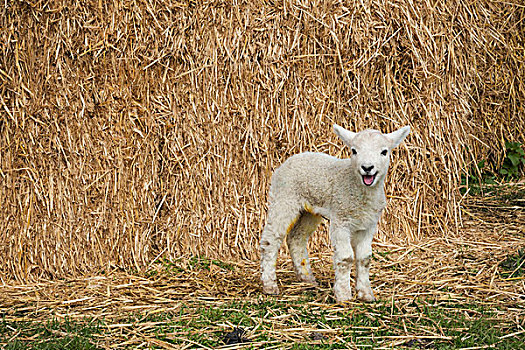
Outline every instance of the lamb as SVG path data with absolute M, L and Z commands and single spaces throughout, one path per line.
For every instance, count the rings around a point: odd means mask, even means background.
M 383 186 L 389 164 L 391 150 L 399 145 L 410 131 L 410 127 L 406 126 L 394 132 L 387 134 L 371 129 L 356 133 L 347 130 L 334 123 L 333 128 L 338 137 L 351 149 L 352 155 L 349 159 L 340 159 L 321 153 L 306 152 L 292 156 L 276 169 L 271 180 L 267 218 L 267 222 L 262 233 L 260 242 L 261 264 L 261 278 L 264 294 L 279 294 L 276 276 L 276 261 L 279 249 L 285 237 L 287 242 L 297 277 L 302 281 L 316 285 L 316 280 L 312 273 L 307 250 L 307 243 L 309 238 L 324 217 L 330 221 L 329 232 L 334 252 L 333 261 L 335 273 L 334 293 L 338 303 L 351 300 L 350 272 L 351 266 L 355 259 L 357 299 L 368 302 L 376 300 L 370 285 L 369 272 L 372 250 L 371 245 L 381 213 L 387 204 Z

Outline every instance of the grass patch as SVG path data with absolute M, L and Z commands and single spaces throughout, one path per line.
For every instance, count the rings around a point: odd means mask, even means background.
M 211 265 L 214 265 L 219 267 L 222 269 L 226 270 L 233 271 L 234 268 L 233 265 L 227 263 L 219 260 L 210 259 L 205 257 L 192 257 L 190 260 L 190 265 L 195 268 L 197 269 L 201 269 L 210 270 Z
M 19 349 L 66 349 L 70 350 L 83 349 L 102 349 L 96 345 L 95 335 L 103 333 L 99 323 L 95 321 L 78 322 L 69 320 L 59 321 L 55 319 L 44 323 L 40 322 L 16 321 L 8 321 L 4 319 L 0 324 L 0 339 L 2 343 L 2 349 L 10 350 Z
M 494 171 L 495 165 L 489 166 L 489 170 L 485 167 L 486 161 L 482 160 L 470 167 L 466 174 L 461 175 L 460 194 L 465 194 L 468 190 L 471 195 L 477 195 L 484 194 L 487 186 L 496 185 L 500 182 L 511 181 L 518 179 L 523 175 L 523 169 L 525 165 L 525 152 L 521 143 L 507 141 L 505 144 L 505 157 L 496 174 Z
M 505 278 L 520 277 L 525 275 L 525 248 L 523 249 L 518 249 L 517 253 L 509 256 L 502 262 L 500 264 L 501 270 L 502 268 L 501 275 Z
M 415 300 L 406 304 L 386 302 L 367 304 L 352 304 L 345 307 L 317 304 L 305 299 L 292 302 L 269 298 L 255 302 L 235 301 L 224 303 L 193 302 L 184 304 L 176 311 L 153 314 L 131 314 L 117 323 L 123 326 L 116 327 L 104 322 L 87 321 L 79 322 L 53 320 L 44 325 L 34 322 L 3 321 L 0 326 L 2 345 L 7 349 L 98 349 L 105 341 L 120 349 L 134 349 L 141 343 L 151 349 L 158 349 L 170 346 L 190 345 L 194 348 L 214 348 L 222 346 L 234 339 L 248 340 L 251 348 L 259 348 L 279 344 L 288 349 L 337 349 L 357 346 L 362 347 L 393 346 L 408 348 L 452 349 L 479 346 L 495 346 L 500 349 L 515 349 L 521 346 L 523 339 L 518 336 L 505 336 L 521 330 L 512 320 L 498 319 L 498 310 L 485 310 L 482 306 L 423 300 Z M 239 333 L 242 337 L 232 337 L 232 331 Z M 137 336 L 136 343 L 129 340 Z

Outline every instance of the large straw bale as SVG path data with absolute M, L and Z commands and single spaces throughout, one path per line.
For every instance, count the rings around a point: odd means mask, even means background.
M 447 0 L 437 1 L 169 1 L 8 1 L 0 10 L 0 117 L 0 266 L 2 277 L 21 280 L 81 273 L 93 269 L 135 266 L 141 268 L 159 256 L 184 256 L 198 254 L 221 259 L 256 259 L 258 235 L 264 223 L 266 195 L 272 170 L 290 155 L 307 150 L 349 156 L 330 129 L 334 121 L 357 131 L 370 127 L 390 131 L 408 123 L 414 129 L 405 146 L 396 151 L 387 189 L 391 202 L 380 227 L 379 240 L 414 241 L 429 235 L 454 235 L 461 227 L 458 186 L 461 174 L 477 160 L 488 158 L 495 167 L 501 163 L 504 139 L 524 141 L 525 6 L 517 2 Z M 317 234 L 311 249 L 329 250 L 327 235 Z

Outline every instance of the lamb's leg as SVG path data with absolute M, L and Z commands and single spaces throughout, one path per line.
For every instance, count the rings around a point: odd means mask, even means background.
M 372 252 L 371 244 L 375 230 L 375 226 L 372 230 L 359 232 L 352 236 L 352 247 L 353 247 L 356 259 L 356 281 L 357 299 L 368 302 L 375 301 L 375 297 L 370 285 L 369 275 L 369 271 Z
M 322 219 L 322 217 L 306 212 L 301 215 L 299 220 L 287 236 L 287 242 L 297 277 L 302 281 L 316 285 L 317 285 L 315 278 L 312 271 L 308 255 L 307 246 L 308 240 L 310 236 L 316 229 Z
M 269 207 L 268 213 L 267 222 L 261 236 L 260 244 L 261 262 L 261 279 L 263 286 L 263 292 L 266 294 L 279 294 L 279 289 L 277 285 L 276 270 L 276 262 L 279 250 L 286 234 L 292 230 L 300 216 L 299 210 L 293 210 L 288 207 L 281 205 L 273 205 Z
M 346 228 L 331 223 L 330 228 L 330 236 L 334 252 L 334 263 L 335 277 L 334 290 L 337 302 L 339 303 L 351 300 L 352 296 L 350 284 L 350 271 L 354 258 L 354 254 L 350 242 L 350 231 Z

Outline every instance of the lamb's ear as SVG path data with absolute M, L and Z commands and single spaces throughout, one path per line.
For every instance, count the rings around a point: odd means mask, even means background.
M 404 127 L 391 133 L 385 135 L 387 138 L 391 140 L 392 144 L 392 148 L 394 148 L 398 146 L 410 132 L 410 126 L 406 126 Z
M 333 129 L 336 134 L 347 146 L 351 147 L 351 145 L 352 141 L 356 134 L 356 133 L 347 130 L 340 126 L 334 123 L 333 128 Z

